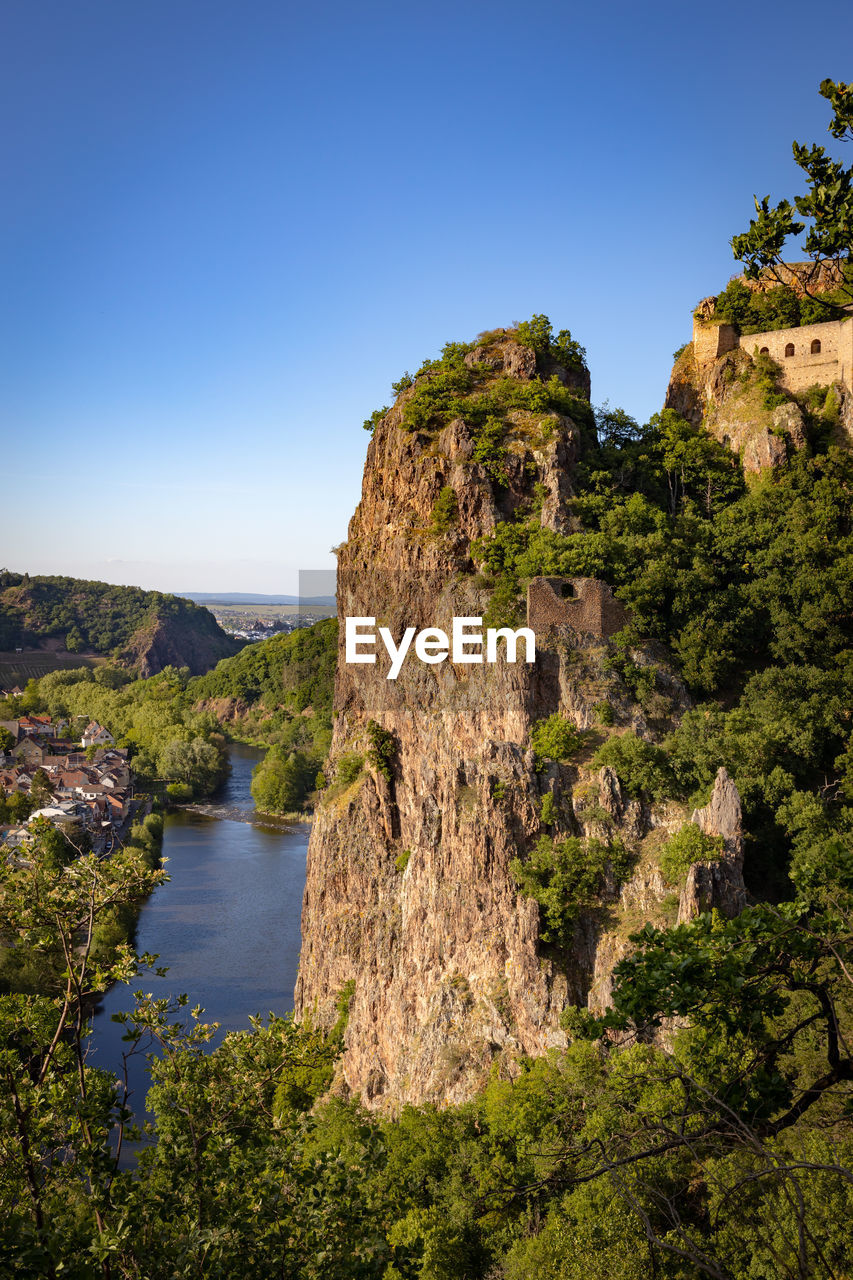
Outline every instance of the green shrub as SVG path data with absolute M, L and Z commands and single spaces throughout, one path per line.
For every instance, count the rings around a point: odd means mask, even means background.
M 461 370 L 466 368 L 464 361 L 466 356 L 474 349 L 474 343 L 464 343 L 449 341 L 443 346 L 439 358 L 435 359 L 428 358 L 422 363 L 415 376 L 418 378 L 428 373 L 451 370 Z
M 474 460 L 482 464 L 492 480 L 500 484 L 505 484 L 508 479 L 505 464 L 509 452 L 503 443 L 506 433 L 506 426 L 497 416 L 489 415 L 478 433 L 474 444 L 473 453 Z
M 431 515 L 431 531 L 439 536 L 448 532 L 452 526 L 456 524 L 458 517 L 458 498 L 452 486 L 443 486 L 434 504 Z
M 459 416 L 464 416 L 465 396 L 475 386 L 475 374 L 463 365 L 446 367 L 439 365 L 435 370 L 419 374 L 412 394 L 403 408 L 402 425 L 406 431 L 425 431 L 442 426 Z
M 473 428 L 484 428 L 492 417 L 500 424 L 511 409 L 523 409 L 544 414 L 551 412 L 569 415 L 580 425 L 594 429 L 594 419 L 588 402 L 577 389 L 568 389 L 555 374 L 546 382 L 536 379 L 524 382 L 509 376 L 495 378 L 492 370 L 486 365 L 466 366 L 465 357 L 473 348 L 473 344 L 447 343 L 439 359 L 425 361 L 413 379 L 413 391 L 403 407 L 402 425 L 405 430 L 431 432 L 457 418 L 462 418 Z M 566 329 L 553 337 L 546 317 L 534 317 L 534 321 L 545 321 L 545 328 L 529 322 L 518 330 L 527 344 L 565 366 L 585 367 L 585 352 Z M 499 469 L 501 459 L 493 451 L 500 448 L 498 427 L 490 426 L 491 439 L 484 447 L 488 461 Z M 371 430 L 388 409 L 382 409 L 365 422 L 366 429 Z
M 383 728 L 375 720 L 369 720 L 367 727 L 367 734 L 369 746 L 366 756 L 368 763 L 390 783 L 392 776 L 392 765 L 396 751 L 396 741 L 392 732 Z
M 522 621 L 523 609 L 523 602 L 515 576 L 508 575 L 499 579 L 493 590 L 488 604 L 483 615 L 483 623 L 486 628 L 516 627 Z
M 253 772 L 251 787 L 251 793 L 257 807 L 261 812 L 282 814 L 295 811 L 302 803 L 316 776 L 316 763 L 303 752 L 289 751 L 282 747 L 272 747 Z
M 644 794 L 651 799 L 662 799 L 675 793 L 676 785 L 669 758 L 663 749 L 637 736 L 632 730 L 624 734 L 611 737 L 598 749 L 591 764 L 596 769 L 608 765 L 614 768 L 620 780 L 631 795 L 638 796 Z
M 663 847 L 660 857 L 660 867 L 667 881 L 673 884 L 678 882 L 687 872 L 692 864 L 703 861 L 716 861 L 722 856 L 724 849 L 722 837 L 713 837 L 706 834 L 693 822 L 687 822 Z
M 612 726 L 615 722 L 615 712 L 611 704 L 607 701 L 601 701 L 595 705 L 594 709 L 598 723 L 603 726 Z
M 586 353 L 584 348 L 572 338 L 571 332 L 565 328 L 554 335 L 549 316 L 538 314 L 516 326 L 515 337 L 520 344 L 531 347 L 538 353 L 547 356 L 568 367 L 586 368 Z
M 761 393 L 764 408 L 770 410 L 788 402 L 789 397 L 779 389 L 779 383 L 782 373 L 781 366 L 766 353 L 756 353 L 754 357 L 754 372 L 755 384 Z
M 400 873 L 404 873 L 410 860 L 412 851 L 410 849 L 406 849 L 396 858 L 395 863 L 396 870 Z
M 331 1031 L 331 1038 L 338 1043 L 342 1042 L 343 1035 L 348 1024 L 350 1009 L 355 990 L 355 979 L 350 979 L 341 987 L 336 1000 L 336 1008 L 338 1017 Z
M 336 780 L 346 786 L 352 784 L 362 771 L 364 763 L 364 756 L 358 753 L 353 752 L 341 754 L 337 763 Z
M 840 423 L 840 402 L 836 391 L 834 387 L 830 387 L 826 393 L 825 399 L 822 410 L 822 416 L 827 425 L 836 426 Z
M 542 799 L 540 811 L 540 820 L 543 825 L 553 825 L 556 820 L 556 804 L 554 796 L 552 792 L 548 792 Z
M 554 713 L 546 719 L 538 721 L 531 729 L 530 734 L 531 745 L 538 763 L 548 758 L 560 761 L 568 760 L 577 752 L 584 739 L 584 735 L 569 721 L 558 713 Z
M 510 869 L 522 893 L 535 899 L 540 905 L 540 935 L 543 941 L 562 946 L 570 945 L 573 926 L 579 914 L 597 903 L 604 888 L 605 873 L 609 868 L 616 881 L 624 879 L 630 868 L 630 857 L 621 842 L 615 841 L 610 847 L 595 839 L 585 841 L 573 836 L 559 843 L 543 834 L 526 861 L 515 857 L 510 864 Z
M 166 793 L 170 800 L 177 801 L 186 801 L 192 798 L 193 793 L 193 789 L 190 784 L 181 782 L 174 782 L 168 784 L 166 788 Z
M 836 318 L 837 308 L 832 305 L 833 294 L 825 294 L 814 299 L 800 298 L 789 285 L 783 285 L 767 290 L 751 290 L 739 277 L 730 282 L 716 300 L 713 322 L 734 324 L 745 334 L 791 328 Z
M 374 411 L 363 423 L 363 428 L 373 434 L 378 424 L 385 416 L 389 410 L 389 406 L 384 406 Z

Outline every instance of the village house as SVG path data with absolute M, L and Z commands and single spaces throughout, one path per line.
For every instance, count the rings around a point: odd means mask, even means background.
M 115 740 L 111 733 L 105 728 L 96 722 L 92 721 L 86 726 L 81 739 L 83 747 L 113 745 Z
M 132 811 L 133 786 L 127 748 L 116 748 L 112 734 L 96 721 L 89 721 L 82 739 L 85 750 L 60 735 L 68 731 L 67 721 L 42 715 L 29 715 L 1 722 L 14 742 L 11 749 L 0 757 L 0 787 L 5 795 L 30 795 L 36 770 L 42 769 L 47 776 L 51 794 L 49 801 L 30 816 L 29 823 L 40 817 L 58 827 L 82 826 L 90 831 L 96 852 L 108 848 L 115 830 L 127 820 Z M 8 847 L 20 848 L 31 834 L 28 824 L 18 824 L 0 830 L 0 843 Z
M 27 763 L 35 767 L 42 765 L 46 757 L 50 754 L 47 746 L 36 739 L 31 737 L 23 737 L 10 753 L 15 760 Z
M 81 825 L 81 815 L 77 806 L 72 803 L 67 802 L 60 804 L 53 804 L 45 806 L 31 813 L 26 824 L 31 825 L 39 818 L 49 821 L 52 825 L 64 828 L 69 828 Z

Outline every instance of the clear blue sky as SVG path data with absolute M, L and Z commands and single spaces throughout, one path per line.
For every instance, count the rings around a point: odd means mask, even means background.
M 753 192 L 781 197 L 799 189 L 790 141 L 826 142 L 829 111 L 816 89 L 821 78 L 852 79 L 853 9 L 848 0 L 712 5 L 553 2 L 296 4 L 288 0 L 7 0 L 0 11 L 0 412 L 6 477 L 1 561 L 11 568 L 72 574 L 171 590 L 293 591 L 296 569 L 326 567 L 357 500 L 367 439 L 360 422 L 389 398 L 389 383 L 452 340 L 543 311 L 587 346 L 595 404 L 607 399 L 643 419 L 661 406 L 674 349 L 689 337 L 691 307 L 735 271 L 727 240 L 748 223 Z

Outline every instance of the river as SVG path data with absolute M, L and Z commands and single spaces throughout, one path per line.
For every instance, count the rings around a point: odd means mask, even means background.
M 160 997 L 187 993 L 190 1008 L 200 1003 L 205 1009 L 204 1020 L 221 1023 L 216 1044 L 228 1030 L 247 1029 L 249 1015 L 292 1011 L 300 945 L 300 918 L 309 830 L 308 824 L 274 825 L 257 817 L 249 792 L 252 770 L 264 752 L 238 743 L 230 748 L 231 776 L 209 804 L 170 813 L 165 822 L 163 854 L 170 880 L 155 891 L 141 908 L 136 937 L 136 951 L 156 953 L 168 972 L 163 979 L 147 973 L 131 985 L 117 984 L 107 993 L 94 1018 L 88 1064 L 122 1072 L 123 1026 L 110 1020 L 112 1014 L 133 1008 L 133 991 L 140 989 Z M 129 1062 L 130 1106 L 140 1116 L 148 1083 L 144 1058 L 137 1053 Z

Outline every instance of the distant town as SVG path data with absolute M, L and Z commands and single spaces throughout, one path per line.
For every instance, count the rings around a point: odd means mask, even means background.
M 250 643 L 301 628 L 305 628 L 336 614 L 334 571 L 316 571 L 309 576 L 313 588 L 297 596 L 281 596 L 244 593 L 206 593 L 190 592 L 182 593 L 184 597 L 208 609 L 214 616 L 220 627 L 231 636 Z
M 316 610 L 311 612 L 287 614 L 285 610 L 288 606 L 281 606 L 279 611 L 274 607 L 245 606 L 241 607 L 208 605 L 221 628 L 232 636 L 251 642 L 262 640 L 276 634 L 289 633 L 297 629 L 311 626 L 333 613 L 334 609 Z
M 61 831 L 77 849 L 85 847 L 99 854 L 108 853 L 120 842 L 133 819 L 150 811 L 150 797 L 136 795 L 126 749 L 117 747 L 111 733 L 96 721 L 88 722 L 78 742 L 71 737 L 68 722 L 45 715 L 28 714 L 17 719 L 0 719 L 0 791 L 5 792 L 5 821 L 0 822 L 0 843 L 7 854 L 22 855 L 42 822 Z M 15 687 L 0 694 L 6 700 L 20 696 L 23 690 Z

